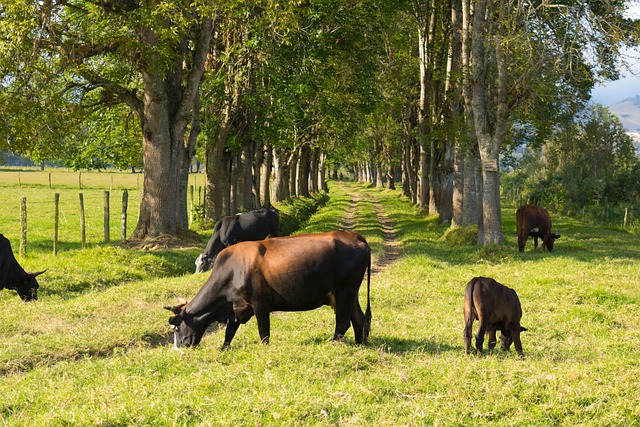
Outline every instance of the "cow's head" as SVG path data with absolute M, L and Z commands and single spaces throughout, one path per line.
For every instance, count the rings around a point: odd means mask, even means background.
M 206 272 L 207 271 L 212 268 L 213 263 L 214 259 L 210 257 L 205 253 L 202 253 L 197 257 L 195 261 L 196 269 L 196 273 Z
M 545 246 L 549 252 L 552 252 L 553 250 L 555 240 L 561 237 L 559 234 L 551 233 L 550 232 L 548 236 L 545 240 Z
M 39 272 L 33 273 L 26 273 L 20 281 L 15 285 L 15 289 L 23 301 L 28 302 L 37 300 L 37 290 L 39 287 L 36 277 L 45 272 L 43 271 Z
M 172 307 L 164 307 L 173 312 L 175 315 L 170 317 L 169 322 L 173 329 L 174 333 L 174 348 L 188 347 L 195 346 L 199 344 L 206 329 L 207 325 L 195 316 L 186 313 L 184 309 L 187 304 L 182 304 Z
M 513 342 L 513 336 L 512 338 L 511 333 L 507 328 L 507 330 L 501 332 L 501 349 L 504 351 L 508 351 L 510 347 Z M 526 327 L 520 327 L 520 332 L 527 331 Z

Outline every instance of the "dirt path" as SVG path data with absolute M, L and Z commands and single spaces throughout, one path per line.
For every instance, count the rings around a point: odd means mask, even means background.
M 384 242 L 383 253 L 372 267 L 372 273 L 376 274 L 380 272 L 399 258 L 401 251 L 401 246 L 398 240 L 392 223 L 386 214 L 380 202 L 375 197 L 369 200 L 364 200 L 358 195 L 354 195 L 343 219 L 343 229 L 350 231 L 354 231 L 354 217 L 356 208 L 358 203 L 371 203 L 374 207 L 378 221 L 381 225 L 383 232 L 383 240 Z

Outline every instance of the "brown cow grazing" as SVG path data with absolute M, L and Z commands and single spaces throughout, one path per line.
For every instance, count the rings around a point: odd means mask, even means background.
M 469 355 L 472 335 L 472 324 L 476 318 L 479 322 L 479 327 L 476 337 L 476 348 L 478 357 L 482 355 L 485 332 L 489 334 L 489 349 L 493 349 L 496 344 L 496 331 L 501 330 L 501 349 L 507 351 L 513 342 L 518 354 L 523 357 L 520 335 L 520 331 L 527 331 L 520 324 L 522 313 L 520 301 L 514 290 L 499 283 L 492 278 L 474 277 L 466 286 L 464 300 L 464 312 L 465 324 L 464 331 L 465 351 Z
M 524 252 L 525 245 L 529 236 L 534 238 L 534 253 L 537 249 L 538 245 L 538 238 L 542 238 L 542 248 L 553 252 L 554 241 L 561 236 L 551 232 L 552 225 L 549 213 L 546 209 L 537 206 L 525 205 L 518 209 L 516 213 L 518 244 L 519 251 Z
M 223 348 L 228 348 L 239 326 L 255 315 L 261 342 L 268 343 L 270 336 L 270 313 L 274 311 L 307 311 L 327 304 L 333 307 L 335 314 L 334 340 L 340 340 L 352 324 L 356 343 L 366 344 L 371 324 L 370 293 L 370 248 L 364 238 L 355 232 L 334 231 L 326 233 L 273 238 L 266 240 L 241 242 L 222 250 L 216 258 L 213 271 L 204 285 L 189 303 L 167 308 L 175 314 L 168 320 L 174 330 L 174 347 L 193 346 L 198 345 L 206 329 L 214 322 L 226 323 L 226 329 Z M 358 298 L 360 285 L 367 270 L 367 305 L 366 314 L 362 311 Z

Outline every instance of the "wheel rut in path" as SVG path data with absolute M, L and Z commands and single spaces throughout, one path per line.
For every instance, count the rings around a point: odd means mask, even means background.
M 401 251 L 401 246 L 394 229 L 393 224 L 386 214 L 380 202 L 376 198 L 364 201 L 372 204 L 376 212 L 377 220 L 381 225 L 383 232 L 383 253 L 372 267 L 372 273 L 375 274 L 380 272 L 399 258 Z M 354 231 L 355 215 L 355 211 L 358 203 L 363 202 L 363 199 L 358 195 L 354 195 L 343 219 L 343 228 L 347 231 Z

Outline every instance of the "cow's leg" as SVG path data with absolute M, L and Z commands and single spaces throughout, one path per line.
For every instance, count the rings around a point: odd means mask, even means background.
M 536 236 L 534 236 L 534 254 L 537 250 L 538 244 L 538 237 Z
M 258 329 L 261 343 L 265 344 L 269 344 L 270 330 L 270 311 L 259 306 L 254 307 L 254 311 L 258 325 Z
M 222 348 L 224 350 L 229 348 L 230 344 L 236 333 L 240 325 L 240 322 L 229 322 L 227 325 L 225 332 L 225 339 Z
M 519 252 L 524 252 L 524 250 L 528 236 L 518 236 L 518 246 Z
M 497 341 L 496 332 L 497 332 L 496 328 L 493 328 L 493 327 L 489 329 L 489 337 L 488 348 L 490 349 L 494 349 L 496 345 Z
M 346 333 L 351 323 L 351 313 L 354 299 L 353 296 L 347 296 L 343 294 L 341 295 L 336 295 L 336 304 L 335 308 L 336 324 L 333 340 L 338 340 L 342 339 Z
M 480 318 L 479 323 L 479 327 L 478 331 L 476 335 L 476 346 L 477 354 L 478 356 L 482 356 L 483 350 L 483 346 L 484 338 L 486 331 L 486 326 L 482 320 Z
M 351 322 L 354 328 L 355 340 L 356 344 L 367 344 L 363 339 L 364 332 L 364 328 L 365 316 L 359 303 L 359 300 L 356 298 L 352 307 L 351 314 Z
M 513 341 L 516 351 L 520 357 L 524 358 L 520 336 L 520 329 L 519 327 L 518 328 L 514 328 L 511 332 Z
M 466 354 L 469 354 L 471 345 L 472 335 L 472 327 L 468 324 L 473 322 L 469 322 L 465 321 L 464 335 L 464 339 L 465 349 Z

